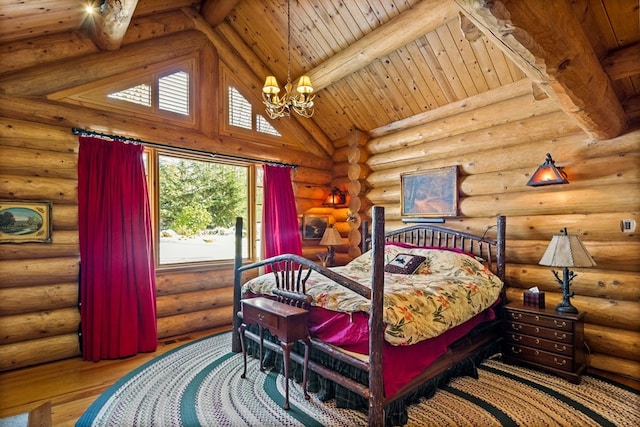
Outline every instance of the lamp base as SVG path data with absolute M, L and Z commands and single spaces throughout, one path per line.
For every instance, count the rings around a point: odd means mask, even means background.
M 579 312 L 577 308 L 572 305 L 571 304 L 567 305 L 561 302 L 556 306 L 555 311 L 558 312 L 563 313 L 578 314 Z

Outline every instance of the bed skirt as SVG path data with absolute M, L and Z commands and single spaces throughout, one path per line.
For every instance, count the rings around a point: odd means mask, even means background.
M 433 396 L 438 388 L 447 384 L 451 379 L 462 376 L 470 376 L 474 378 L 478 378 L 476 367 L 484 360 L 500 352 L 500 342 L 496 340 L 487 344 L 478 351 L 448 369 L 444 372 L 430 379 L 411 391 L 396 398 L 385 407 L 385 425 L 392 426 L 405 425 L 408 421 L 407 407 L 423 398 L 429 398 Z M 366 413 L 369 405 L 368 400 L 344 387 L 309 370 L 307 388 L 309 392 L 316 393 L 319 400 L 324 402 L 334 399 L 336 407 L 360 410 Z M 310 359 L 342 375 L 368 386 L 368 373 L 343 362 L 337 360 L 319 351 L 312 348 Z M 282 373 L 283 362 L 282 353 L 271 351 L 265 346 L 263 360 L 265 368 Z M 300 383 L 302 379 L 302 366 L 292 360 L 290 364 L 290 372 L 291 378 Z M 478 326 L 463 339 L 486 333 L 488 328 L 495 328 L 492 322 Z M 258 344 L 247 338 L 247 354 L 256 357 L 259 353 Z M 304 345 L 298 341 L 294 346 L 292 351 L 302 355 L 304 351 Z M 279 341 L 265 329 L 264 338 L 273 342 Z M 247 329 L 257 334 L 258 330 L 256 325 L 249 325 Z

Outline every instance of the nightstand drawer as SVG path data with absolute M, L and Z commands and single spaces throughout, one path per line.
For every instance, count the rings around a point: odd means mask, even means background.
M 572 357 L 565 356 L 515 344 L 507 344 L 506 349 L 507 356 L 534 363 L 540 365 L 559 370 L 570 372 L 574 372 L 574 362 Z
M 549 328 L 558 330 L 562 330 L 571 332 L 573 328 L 573 322 L 569 320 L 542 315 L 515 311 L 507 311 L 507 320 L 523 323 L 531 324 L 536 326 Z
M 558 354 L 564 355 L 569 357 L 573 357 L 573 347 L 570 343 L 573 341 L 568 341 L 568 343 L 562 343 L 522 334 L 510 332 L 506 334 L 506 339 L 512 343 L 524 346 L 534 347 L 541 350 L 544 350 Z
M 507 322 L 507 332 L 511 333 L 515 332 L 554 341 L 566 343 L 573 343 L 573 333 L 541 327 L 533 325 L 515 322 Z

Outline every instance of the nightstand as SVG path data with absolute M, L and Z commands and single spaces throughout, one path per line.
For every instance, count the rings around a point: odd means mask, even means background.
M 240 314 L 243 321 L 239 328 L 244 362 L 244 370 L 241 377 L 245 379 L 247 366 L 246 355 L 245 330 L 247 325 L 254 324 L 259 326 L 260 334 L 259 356 L 260 360 L 260 370 L 263 371 L 263 329 L 267 329 L 273 335 L 278 336 L 283 353 L 285 382 L 285 398 L 284 409 L 289 410 L 289 362 L 291 349 L 296 341 L 301 340 L 305 345 L 305 353 L 303 365 L 303 381 L 302 386 L 305 399 L 310 399 L 306 389 L 310 342 L 307 320 L 308 311 L 304 309 L 272 300 L 264 297 L 241 299 L 242 309 Z
M 505 305 L 504 344 L 503 358 L 505 362 L 521 364 L 551 372 L 574 383 L 579 383 L 581 374 L 586 367 L 584 348 L 584 317 L 586 313 L 570 314 L 557 312 L 552 308 L 539 308 L 525 306 L 521 303 L 514 302 Z

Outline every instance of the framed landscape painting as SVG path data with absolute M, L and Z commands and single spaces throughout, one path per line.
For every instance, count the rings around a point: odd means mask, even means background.
M 457 166 L 401 174 L 401 215 L 413 217 L 457 216 L 458 212 L 457 171 Z
M 51 243 L 52 226 L 51 219 L 51 211 L 52 205 L 50 201 L 32 201 L 0 200 L 0 243 L 13 243 L 36 242 Z
M 304 215 L 303 220 L 303 239 L 308 240 L 320 240 L 322 237 L 329 223 L 329 217 L 320 215 Z

